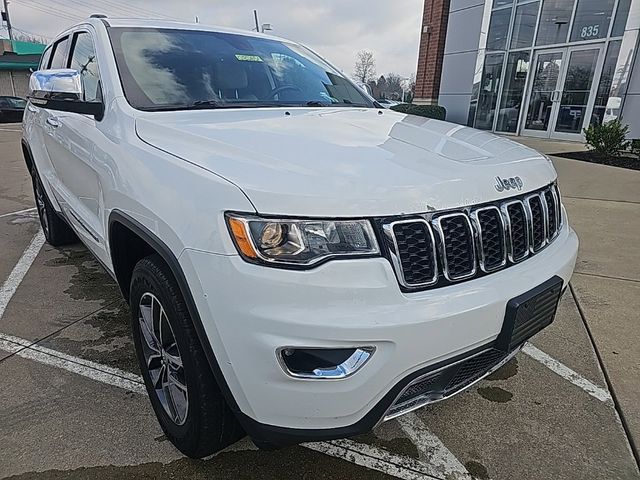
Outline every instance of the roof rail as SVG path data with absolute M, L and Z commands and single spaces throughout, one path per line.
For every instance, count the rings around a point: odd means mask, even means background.
M 89 18 L 108 18 L 108 16 L 104 14 L 91 14 Z

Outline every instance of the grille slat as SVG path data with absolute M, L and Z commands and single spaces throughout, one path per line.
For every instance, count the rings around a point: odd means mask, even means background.
M 541 198 L 537 195 L 528 197 L 526 201 L 529 211 L 531 225 L 531 251 L 536 252 L 542 248 L 546 244 L 545 221 L 545 216 Z
M 529 230 L 526 212 L 523 202 L 517 201 L 506 205 L 504 211 L 509 220 L 509 229 L 511 253 L 510 261 L 516 262 L 520 261 L 527 257 L 529 252 Z
M 554 237 L 557 232 L 558 222 L 558 216 L 557 203 L 554 195 L 551 189 L 544 192 L 544 198 L 547 206 L 548 216 L 548 238 L 551 239 Z
M 466 278 L 475 274 L 476 270 L 476 266 L 474 242 L 474 235 L 469 218 L 464 214 L 458 213 L 440 217 L 435 220 L 436 227 L 440 235 L 442 244 L 443 256 L 443 265 L 444 273 L 448 280 L 453 281 Z
M 472 215 L 478 231 L 480 266 L 484 272 L 491 272 L 505 265 L 506 263 L 506 250 L 504 224 L 500 210 L 496 207 L 488 207 L 482 209 L 476 210 Z
M 562 226 L 560 197 L 556 186 L 552 185 L 536 193 L 488 206 L 447 214 L 430 214 L 419 218 L 382 223 L 388 242 L 389 252 L 401 286 L 414 290 L 470 279 L 478 275 L 491 273 L 509 265 L 517 263 L 542 249 L 557 236 Z
M 435 240 L 429 224 L 425 221 L 405 221 L 391 224 L 395 248 L 398 254 L 404 284 L 408 286 L 423 286 L 437 282 L 437 259 L 435 251 Z

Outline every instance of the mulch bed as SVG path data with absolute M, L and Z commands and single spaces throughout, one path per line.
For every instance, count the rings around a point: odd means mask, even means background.
M 572 152 L 552 154 L 555 156 L 571 159 L 617 167 L 635 170 L 640 170 L 640 158 L 628 154 L 624 154 L 618 157 L 601 156 L 592 151 L 579 151 L 577 152 Z

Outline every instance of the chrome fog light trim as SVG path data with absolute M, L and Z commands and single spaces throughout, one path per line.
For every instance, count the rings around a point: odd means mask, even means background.
M 343 379 L 351 376 L 361 369 L 369 360 L 375 351 L 375 347 L 367 346 L 368 347 L 348 348 L 340 348 L 292 347 L 281 347 L 276 352 L 276 356 L 281 367 L 286 374 L 294 378 L 303 379 Z M 327 366 L 320 366 L 316 368 L 310 368 L 306 370 L 293 370 L 287 363 L 285 359 L 300 351 L 316 351 L 320 352 L 325 351 L 329 353 L 339 350 L 354 350 L 345 360 L 338 364 Z

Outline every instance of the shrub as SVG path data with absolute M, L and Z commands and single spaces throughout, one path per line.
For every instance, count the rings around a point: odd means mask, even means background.
M 632 154 L 636 155 L 636 156 L 640 157 L 640 139 L 635 139 L 631 140 L 631 150 Z
M 600 125 L 591 125 L 584 131 L 587 145 L 599 155 L 609 157 L 615 157 L 619 156 L 620 152 L 628 148 L 630 143 L 626 139 L 629 129 L 628 125 L 623 125 L 618 118 Z
M 446 110 L 444 107 L 436 105 L 422 105 L 403 103 L 391 107 L 392 110 L 402 113 L 420 116 L 430 118 L 441 120 L 445 120 L 446 114 Z

